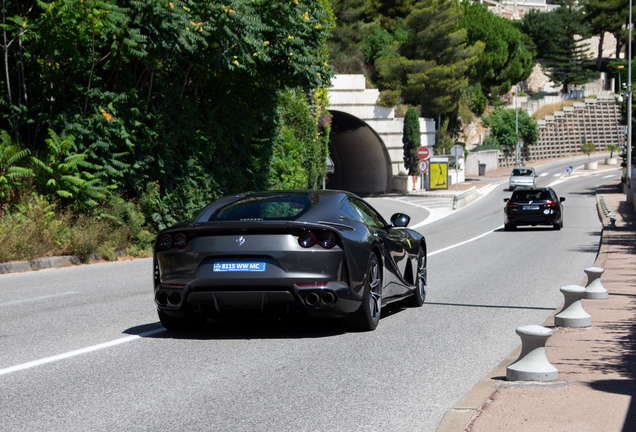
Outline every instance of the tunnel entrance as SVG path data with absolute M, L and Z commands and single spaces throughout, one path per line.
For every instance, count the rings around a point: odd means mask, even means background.
M 329 146 L 330 156 L 335 166 L 334 173 L 328 175 L 327 188 L 345 190 L 364 195 L 388 192 L 392 191 L 392 174 L 389 154 L 384 143 L 377 133 L 363 121 L 356 117 L 347 113 L 339 111 L 330 111 L 333 117 Z

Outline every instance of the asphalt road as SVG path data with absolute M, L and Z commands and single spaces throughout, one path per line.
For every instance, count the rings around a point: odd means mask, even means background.
M 519 325 L 540 324 L 563 301 L 558 287 L 581 282 L 584 268 L 592 265 L 597 251 L 601 226 L 595 211 L 594 187 L 621 175 L 617 172 L 570 178 L 554 186 L 559 195 L 566 197 L 564 229 L 529 228 L 503 232 L 503 198 L 511 195 L 502 185 L 472 204 L 418 229 L 427 237 L 429 252 L 429 288 L 427 302 L 421 309 L 387 309 L 376 332 L 344 333 L 335 325 L 324 321 L 211 320 L 204 331 L 184 335 L 166 331 L 158 324 L 151 296 L 151 260 L 98 264 L 0 276 L 0 418 L 2 431 L 115 431 L 194 431 L 434 431 L 445 412 L 520 343 L 514 329 Z M 541 186 L 556 182 L 571 160 L 538 168 Z M 429 210 L 391 200 L 387 208 L 415 214 L 413 224 Z

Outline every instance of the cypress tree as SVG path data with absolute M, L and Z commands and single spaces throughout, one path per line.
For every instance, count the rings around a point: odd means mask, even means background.
M 417 150 L 421 143 L 421 135 L 418 110 L 414 107 L 409 107 L 405 115 L 402 140 L 403 144 L 404 153 L 403 157 L 405 166 L 409 175 L 417 175 L 419 158 L 417 154 Z

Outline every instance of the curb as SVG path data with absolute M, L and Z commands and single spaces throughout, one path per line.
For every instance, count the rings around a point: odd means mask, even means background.
M 65 265 L 72 264 L 80 264 L 80 259 L 76 256 L 61 256 L 57 257 L 39 258 L 29 261 L 16 261 L 0 263 L 0 274 L 20 272 L 50 268 L 54 268 Z
M 521 352 L 521 344 L 505 358 L 452 407 L 446 412 L 435 431 L 438 432 L 464 432 L 476 416 L 479 410 L 484 404 L 503 383 L 508 383 L 505 378 L 507 366 L 516 361 Z M 603 227 L 599 249 L 594 266 L 603 268 L 607 258 L 608 248 L 607 225 L 608 219 L 601 216 L 603 212 L 599 207 L 599 198 L 596 194 L 598 215 Z M 554 327 L 554 315 L 564 307 L 562 302 L 544 322 L 543 327 Z M 587 282 L 587 275 L 579 285 L 585 286 Z

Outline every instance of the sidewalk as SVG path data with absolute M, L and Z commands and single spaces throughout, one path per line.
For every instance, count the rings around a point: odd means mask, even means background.
M 553 328 L 553 335 L 548 340 L 545 351 L 548 360 L 560 371 L 556 382 L 511 382 L 505 380 L 507 366 L 518 358 L 520 347 L 507 357 L 447 413 L 438 427 L 436 432 L 515 432 L 519 431 L 602 432 L 636 431 L 636 309 L 636 215 L 632 206 L 626 202 L 618 180 L 597 188 L 597 199 L 602 196 L 616 218 L 616 227 L 607 227 L 608 219 L 603 217 L 604 226 L 599 253 L 594 266 L 604 268 L 605 272 L 601 278 L 603 286 L 609 291 L 609 298 L 602 300 L 583 300 L 583 308 L 592 316 L 592 327 L 581 329 L 554 327 L 553 315 L 542 325 Z M 584 272 L 580 269 L 584 280 L 579 284 L 585 286 Z

